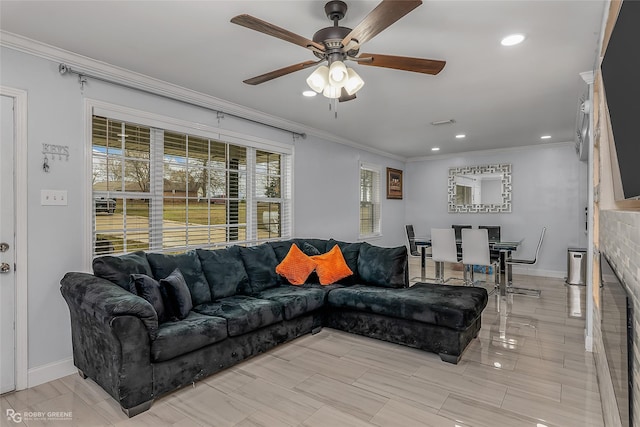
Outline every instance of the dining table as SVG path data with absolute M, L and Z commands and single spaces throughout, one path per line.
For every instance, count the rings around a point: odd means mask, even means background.
M 524 239 L 515 239 L 502 239 L 498 241 L 492 240 L 489 241 L 489 246 L 490 250 L 499 251 L 499 274 L 498 281 L 500 295 L 505 296 L 507 292 L 508 279 L 507 268 L 507 259 L 511 258 L 511 253 L 516 250 L 522 243 Z M 415 244 L 421 248 L 421 277 L 422 281 L 425 281 L 426 273 L 426 249 L 431 246 L 431 238 L 426 238 L 416 239 Z M 461 239 L 456 239 L 456 245 L 460 248 L 462 243 Z

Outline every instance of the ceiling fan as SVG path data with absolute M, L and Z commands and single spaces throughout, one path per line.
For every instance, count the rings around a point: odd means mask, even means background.
M 245 80 L 246 84 L 257 85 L 285 75 L 317 65 L 327 61 L 328 65 L 321 65 L 308 77 L 307 82 L 311 88 L 329 98 L 337 99 L 341 102 L 356 98 L 355 93 L 361 88 L 364 82 L 353 69 L 349 69 L 344 65 L 344 61 L 354 61 L 361 65 L 374 66 L 434 75 L 438 74 L 445 66 L 446 61 L 367 53 L 360 53 L 360 46 L 371 39 L 423 3 L 421 0 L 384 0 L 353 29 L 339 26 L 338 22 L 345 16 L 348 7 L 344 1 L 331 0 L 323 7 L 328 18 L 333 21 L 333 26 L 318 30 L 311 40 L 259 19 L 246 14 L 238 15 L 231 19 L 232 23 L 290 42 L 312 51 L 319 61 L 305 61 L 276 70 Z

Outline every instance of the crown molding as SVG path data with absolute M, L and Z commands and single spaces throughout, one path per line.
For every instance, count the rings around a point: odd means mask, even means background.
M 575 141 L 568 141 L 566 142 L 547 143 L 512 147 L 502 148 L 470 151 L 436 155 L 411 158 L 407 160 L 407 163 L 422 162 L 427 161 L 444 159 L 465 156 L 493 154 L 507 152 L 513 152 L 533 150 L 544 148 L 555 148 L 569 145 L 571 146 L 575 145 Z
M 0 46 L 22 52 L 51 61 L 64 63 L 70 67 L 105 80 L 176 99 L 205 108 L 276 127 L 303 134 L 312 135 L 319 138 L 385 157 L 403 162 L 407 161 L 406 157 L 400 156 L 355 142 L 321 130 L 275 116 L 180 86 L 104 62 L 6 31 L 0 29 Z

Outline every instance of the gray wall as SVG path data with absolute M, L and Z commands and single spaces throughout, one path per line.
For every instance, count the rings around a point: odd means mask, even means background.
M 89 257 L 84 251 L 88 237 L 84 235 L 86 220 L 84 213 L 89 183 L 83 182 L 85 167 L 90 155 L 85 138 L 85 99 L 90 99 L 108 102 L 162 115 L 235 131 L 286 144 L 294 144 L 291 134 L 228 116 L 218 121 L 215 112 L 92 80 L 81 90 L 76 76 L 59 76 L 57 62 L 2 47 L 0 52 L 2 59 L 0 66 L 1 84 L 28 91 L 28 319 L 29 371 L 38 370 L 41 378 L 47 378 L 49 368 L 52 375 L 65 374 L 59 369 L 70 368 L 71 342 L 68 311 L 59 291 L 59 281 L 66 272 L 86 270 Z M 402 162 L 310 136 L 307 140 L 298 139 L 294 147 L 294 234 L 298 236 L 335 238 L 353 241 L 358 238 L 359 192 L 359 160 L 402 169 Z M 383 236 L 371 243 L 388 246 L 403 244 L 404 205 L 402 201 L 387 201 L 382 195 Z M 50 173 L 42 172 L 42 143 L 69 146 L 69 161 L 49 159 Z M 68 206 L 40 206 L 41 189 L 68 190 Z
M 454 224 L 489 225 L 501 225 L 504 239 L 524 238 L 523 245 L 516 255 L 526 258 L 533 258 L 542 227 L 547 226 L 547 232 L 538 265 L 530 267 L 529 273 L 559 277 L 566 275 L 566 252 L 568 247 L 585 247 L 586 242 L 584 209 L 586 205 L 586 191 L 584 186 L 587 176 L 587 165 L 577 159 L 572 143 L 562 144 L 542 144 L 535 147 L 479 153 L 470 153 L 458 156 L 442 157 L 430 160 L 408 162 L 406 169 L 406 222 L 414 225 L 417 235 L 428 236 L 430 228 L 446 228 Z M 455 167 L 493 164 L 497 163 L 512 163 L 512 213 L 471 214 L 447 212 L 447 190 L 448 168 Z

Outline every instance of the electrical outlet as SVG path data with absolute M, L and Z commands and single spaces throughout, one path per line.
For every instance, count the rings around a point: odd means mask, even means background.
M 46 206 L 64 206 L 68 205 L 67 198 L 67 190 L 41 190 L 41 205 Z

